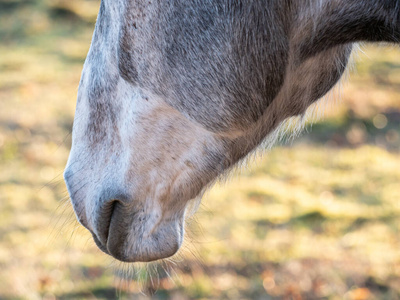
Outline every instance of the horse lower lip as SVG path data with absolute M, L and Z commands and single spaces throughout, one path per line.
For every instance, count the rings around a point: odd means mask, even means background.
M 161 221 L 151 234 L 146 234 L 143 228 L 154 224 L 146 224 L 141 217 L 130 217 L 121 215 L 125 211 L 115 210 L 111 220 L 107 242 L 106 246 L 108 254 L 121 261 L 128 262 L 148 262 L 169 257 L 173 255 L 179 250 L 183 237 L 183 220 L 169 220 Z

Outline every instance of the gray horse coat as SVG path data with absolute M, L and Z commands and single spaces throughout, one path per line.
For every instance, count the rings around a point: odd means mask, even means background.
M 90 231 L 100 249 L 121 261 L 149 261 L 171 256 L 180 248 L 184 233 L 184 219 L 189 200 L 200 197 L 204 189 L 279 129 L 283 121 L 294 116 L 302 116 L 311 104 L 322 97 L 338 82 L 346 68 L 353 44 L 358 41 L 376 41 L 397 42 L 400 37 L 400 0 L 254 0 L 244 1 L 222 0 L 152 0 L 102 0 L 91 47 L 82 73 L 73 132 L 73 144 L 65 174 L 66 182 L 78 220 Z

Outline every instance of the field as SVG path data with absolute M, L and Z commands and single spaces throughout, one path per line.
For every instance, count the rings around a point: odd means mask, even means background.
M 99 2 L 91 0 L 0 0 L 0 299 L 223 299 L 400 299 L 400 51 L 399 47 L 364 45 L 355 60 L 354 69 L 341 85 L 340 93 L 332 94 L 319 108 L 321 119 L 309 125 L 300 137 L 279 143 L 276 147 L 252 158 L 247 166 L 232 175 L 228 181 L 217 185 L 206 194 L 199 210 L 188 222 L 185 246 L 178 256 L 164 263 L 138 266 L 117 263 L 97 249 L 88 233 L 76 223 L 62 177 L 71 141 L 70 134 L 80 73 L 90 42 Z

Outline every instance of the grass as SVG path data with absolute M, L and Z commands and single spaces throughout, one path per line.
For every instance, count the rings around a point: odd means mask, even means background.
M 157 299 L 400 299 L 400 100 L 400 64 L 398 47 L 367 46 L 361 54 L 348 85 L 343 83 L 340 103 L 325 105 L 325 118 L 308 127 L 306 133 L 290 143 L 279 145 L 261 157 L 254 158 L 247 168 L 236 174 L 225 184 L 216 186 L 207 193 L 198 212 L 188 225 L 188 234 L 182 254 L 163 266 L 151 265 L 147 269 L 116 263 L 97 249 L 87 233 L 75 220 L 61 176 L 68 155 L 77 88 L 83 62 L 88 49 L 99 2 L 86 0 L 56 1 L 34 1 L 0 0 L 0 175 L 0 299 L 146 299 L 140 288 Z

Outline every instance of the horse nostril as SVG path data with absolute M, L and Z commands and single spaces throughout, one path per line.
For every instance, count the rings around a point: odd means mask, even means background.
M 119 200 L 111 200 L 113 201 L 109 202 L 101 208 L 96 221 L 97 221 L 96 228 L 98 229 L 97 232 L 98 237 L 97 235 L 98 242 L 102 244 L 103 247 L 106 247 L 109 236 L 109 230 L 114 212 L 119 204 L 118 205 Z

